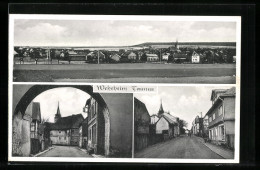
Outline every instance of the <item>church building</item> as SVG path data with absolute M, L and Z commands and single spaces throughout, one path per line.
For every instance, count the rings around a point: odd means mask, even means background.
M 157 115 L 158 115 L 159 120 L 156 122 L 155 127 L 155 133 L 158 134 L 162 134 L 167 138 L 172 138 L 178 136 L 180 134 L 179 129 L 179 118 L 171 115 L 169 112 L 165 112 L 163 108 L 162 102 L 161 100 L 161 104 Z
M 65 117 L 62 117 L 61 114 L 59 106 L 59 104 L 58 103 L 57 111 L 55 115 L 54 122 L 56 123 L 51 123 L 49 128 L 50 130 L 50 139 L 52 144 L 57 145 L 66 145 L 77 146 L 79 143 L 79 128 L 81 123 L 84 119 L 82 115 L 83 114 L 78 114 Z

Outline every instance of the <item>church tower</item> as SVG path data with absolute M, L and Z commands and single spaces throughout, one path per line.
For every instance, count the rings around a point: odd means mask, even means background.
M 55 115 L 54 122 L 56 123 L 61 117 L 61 115 L 59 107 L 59 103 L 58 101 L 58 106 L 57 111 Z
M 158 117 L 161 117 L 164 112 L 162 104 L 162 100 L 161 98 L 161 103 L 158 113 Z
M 179 49 L 178 40 L 179 39 L 176 39 L 175 48 L 178 49 Z

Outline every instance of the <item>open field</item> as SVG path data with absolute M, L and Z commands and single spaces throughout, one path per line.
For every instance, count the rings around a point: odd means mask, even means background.
M 14 65 L 14 81 L 21 82 L 48 82 L 53 81 L 66 82 L 70 81 L 85 82 L 102 82 L 106 83 L 110 82 L 125 83 L 209 83 L 207 84 L 216 83 L 230 84 L 235 83 L 236 67 L 235 69 L 235 64 L 159 64 L 139 63 L 134 64 L 96 64 L 70 65 L 66 64 L 54 65 Z

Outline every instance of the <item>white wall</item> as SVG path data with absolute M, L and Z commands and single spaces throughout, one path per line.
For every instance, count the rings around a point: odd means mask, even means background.
M 192 58 L 192 63 L 199 63 L 200 62 L 200 58 L 199 55 L 193 55 Z
M 159 118 L 156 116 L 151 116 L 151 124 L 155 124 L 158 120 Z
M 169 130 L 169 125 L 167 121 L 166 122 L 165 118 L 161 117 L 159 121 L 157 122 L 156 127 L 156 134 L 161 134 L 163 130 Z
M 61 131 L 57 130 L 53 130 L 51 131 L 50 132 L 50 138 L 52 142 L 52 144 L 68 145 L 70 144 L 69 130 L 63 130 Z

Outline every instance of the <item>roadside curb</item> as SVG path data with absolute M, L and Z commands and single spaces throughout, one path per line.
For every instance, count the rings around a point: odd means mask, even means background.
M 199 141 L 213 152 L 215 153 L 224 159 L 228 159 L 224 157 L 216 152 L 203 142 L 201 138 L 200 137 L 196 137 L 199 138 Z
M 202 143 L 213 152 L 215 153 L 224 159 L 228 159 L 224 157 L 213 150 L 207 145 L 205 143 L 201 142 Z
M 48 149 L 41 152 L 33 156 L 33 157 L 37 157 L 42 154 L 47 152 L 53 149 L 55 147 L 52 147 L 48 148 Z

